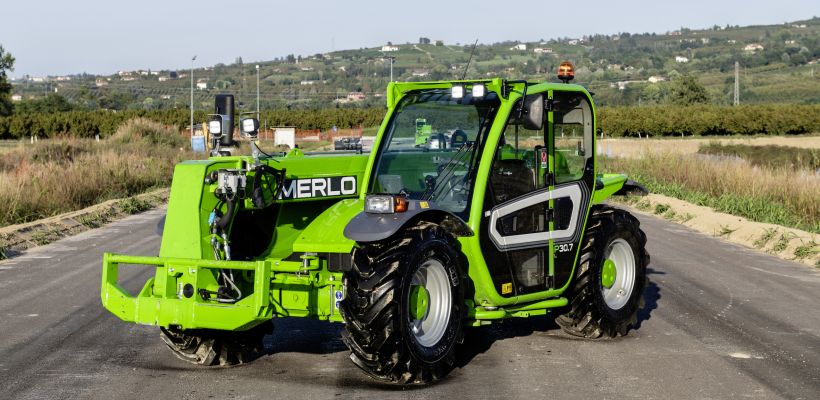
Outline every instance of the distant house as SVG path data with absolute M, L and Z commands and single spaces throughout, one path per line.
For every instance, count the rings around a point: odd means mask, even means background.
M 161 99 L 167 100 L 171 99 L 171 95 L 164 94 L 166 95 L 161 95 Z
M 527 45 L 523 43 L 518 43 L 520 44 L 517 44 L 512 47 L 510 47 L 510 50 L 515 51 L 515 50 L 526 51 L 527 49 Z
M 726 41 L 730 44 L 735 44 L 736 42 L 736 40 L 732 39 L 730 39 Z
M 660 76 L 651 76 L 648 78 L 648 82 L 652 83 L 656 83 L 665 81 L 668 80 L 664 77 Z
M 11 96 L 11 100 L 15 102 L 23 101 L 22 100 L 23 98 L 21 94 L 14 94 Z
M 307 86 L 307 85 L 311 85 L 315 84 L 315 81 L 311 80 L 302 80 L 301 82 L 300 80 L 300 85 Z
M 795 45 L 796 43 L 796 41 L 794 40 L 786 40 L 784 43 L 784 44 L 789 45 Z
M 121 78 L 122 81 L 132 81 L 136 80 L 136 77 L 130 76 L 126 76 Z
M 744 51 L 749 52 L 753 52 L 763 50 L 764 48 L 765 47 L 760 44 L 756 43 L 751 43 L 753 44 L 748 44 L 744 47 Z
M 196 86 L 198 90 L 204 90 L 208 89 L 208 83 L 206 82 L 197 82 Z
M 614 84 L 616 85 L 609 85 L 612 86 L 618 86 L 616 87 L 620 90 L 625 90 L 626 86 L 631 84 L 641 82 L 639 81 L 619 81 Z
M 423 69 L 412 70 L 412 76 L 415 77 L 426 77 L 429 73 L 427 70 Z
M 365 95 L 364 93 L 360 92 L 351 92 L 347 94 L 347 100 L 351 102 L 360 101 L 364 100 L 366 96 Z
M 571 39 L 566 42 L 570 45 L 578 45 L 580 41 L 579 39 Z
M 384 52 L 392 52 L 399 51 L 399 47 L 398 46 L 390 45 L 385 45 L 381 47 L 381 51 Z
M 101 87 L 106 86 L 109 84 L 108 81 L 103 78 L 98 78 L 95 80 L 95 84 L 97 87 Z
M 540 47 L 532 49 L 534 50 L 532 51 L 537 54 L 548 54 L 553 53 L 553 50 L 550 48 L 545 48 Z
M 158 79 L 159 82 L 165 82 L 171 79 L 169 76 L 160 76 Z
M 686 57 L 682 56 L 676 56 L 675 59 L 676 62 L 679 63 L 688 63 L 689 61 L 690 60 Z
M 430 44 L 431 42 L 432 41 L 428 38 L 424 37 L 420 37 L 419 40 L 419 44 Z

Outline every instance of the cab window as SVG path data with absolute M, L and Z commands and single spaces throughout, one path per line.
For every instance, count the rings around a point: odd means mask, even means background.
M 593 138 L 593 117 L 590 103 L 584 94 L 579 92 L 556 92 L 554 94 L 553 122 L 554 144 L 555 178 L 557 184 L 578 180 L 583 176 L 585 166 L 588 158 L 592 157 L 593 148 L 592 144 Z

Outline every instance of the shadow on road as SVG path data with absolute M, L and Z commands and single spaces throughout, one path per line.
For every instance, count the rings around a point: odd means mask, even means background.
M 342 324 L 314 320 L 307 318 L 282 318 L 274 320 L 274 333 L 264 338 L 266 354 L 289 353 L 330 354 L 348 350 L 341 338 Z
M 648 281 L 644 293 L 644 299 L 645 305 L 638 313 L 637 318 L 637 322 L 634 329 L 640 329 L 643 322 L 651 318 L 651 314 L 658 306 L 658 300 L 661 298 L 660 289 L 651 279 L 651 275 L 665 275 L 665 272 L 655 270 L 652 268 L 647 268 L 647 277 Z

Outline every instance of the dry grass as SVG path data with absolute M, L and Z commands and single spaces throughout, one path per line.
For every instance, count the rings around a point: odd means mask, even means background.
M 78 139 L 57 139 L 19 148 L 4 154 L 0 162 L 0 226 L 22 223 L 86 207 L 109 199 L 134 195 L 156 187 L 167 186 L 171 179 L 174 165 L 181 160 L 193 157 L 191 153 L 180 149 L 186 147 L 186 143 L 176 130 L 144 119 L 137 119 L 125 123 L 111 138 L 100 142 Z
M 792 170 L 755 167 L 744 160 L 715 160 L 704 157 L 671 153 L 650 153 L 640 158 L 600 158 L 604 171 L 623 172 L 648 185 L 651 191 L 674 197 L 700 205 L 711 207 L 723 212 L 748 218 L 755 221 L 772 223 L 820 233 L 820 177 L 810 172 L 796 172 Z

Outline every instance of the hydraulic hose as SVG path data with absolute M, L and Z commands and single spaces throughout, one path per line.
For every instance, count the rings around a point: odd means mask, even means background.
M 256 167 L 255 171 L 251 196 L 254 206 L 258 208 L 264 208 L 265 206 L 262 183 L 262 175 L 269 175 L 274 178 L 273 187 L 269 186 L 273 200 L 278 196 L 279 192 L 284 184 L 285 170 L 279 170 L 263 164 Z

